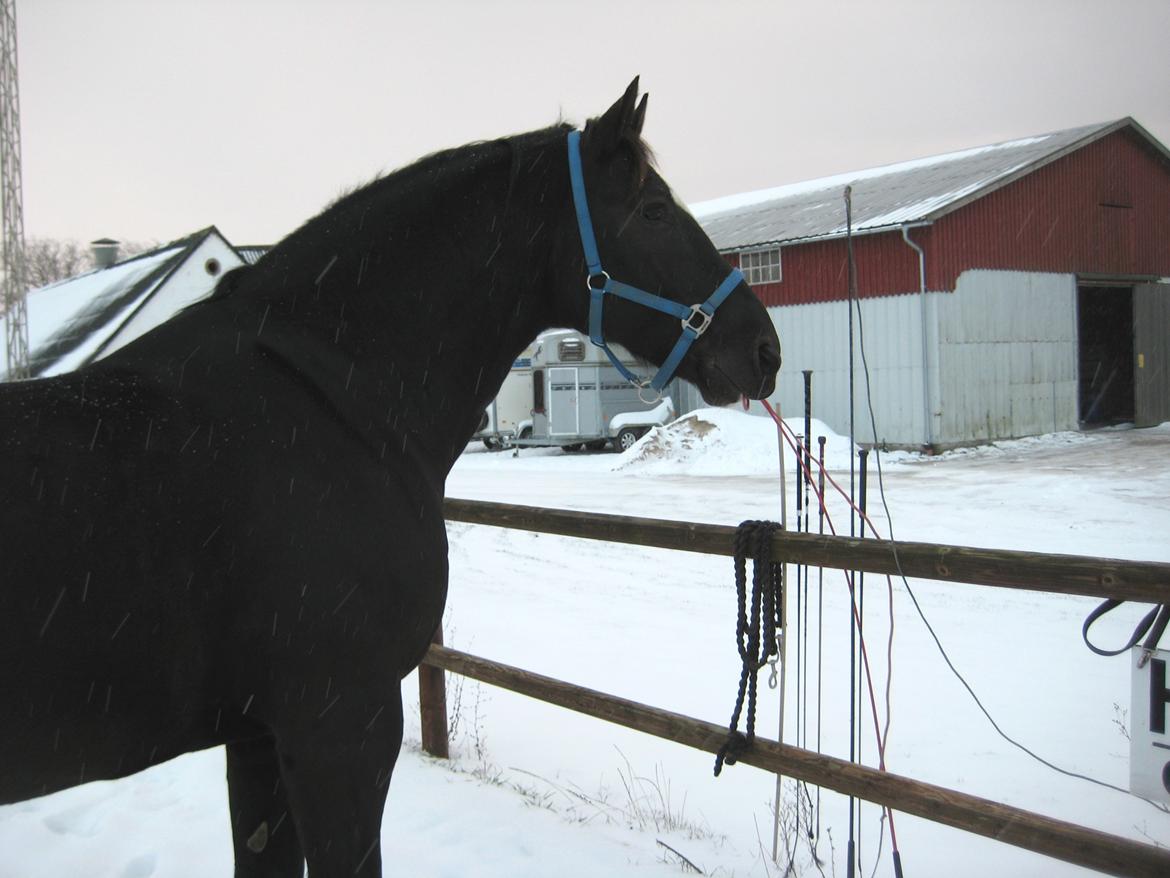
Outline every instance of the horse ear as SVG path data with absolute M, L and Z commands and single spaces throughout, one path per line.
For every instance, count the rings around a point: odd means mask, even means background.
M 617 148 L 621 142 L 632 134 L 637 136 L 641 126 L 639 112 L 644 112 L 645 100 L 640 108 L 636 105 L 639 82 L 637 75 L 630 83 L 622 97 L 616 102 L 600 117 L 589 124 L 590 139 L 602 153 L 608 153 Z
M 643 129 L 648 101 L 648 93 L 643 95 L 635 111 L 634 115 L 632 128 L 636 134 L 640 136 Z

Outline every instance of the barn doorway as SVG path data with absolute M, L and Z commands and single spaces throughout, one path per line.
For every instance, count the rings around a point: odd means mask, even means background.
M 1079 420 L 1083 427 L 1102 426 L 1134 421 L 1134 356 L 1133 287 L 1080 286 L 1077 301 L 1079 377 Z

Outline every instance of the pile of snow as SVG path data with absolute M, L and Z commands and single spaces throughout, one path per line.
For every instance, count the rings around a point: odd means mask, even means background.
M 706 408 L 694 411 L 662 427 L 656 427 L 622 455 L 612 470 L 653 474 L 719 476 L 776 475 L 779 466 L 780 442 L 776 423 L 771 419 L 727 408 Z M 849 470 L 851 455 L 855 455 L 858 447 L 816 418 L 809 422 L 814 460 L 819 456 L 818 437 L 825 437 L 825 466 L 831 470 Z M 793 447 L 785 441 L 783 451 L 786 470 L 794 470 L 795 462 Z M 785 419 L 785 424 L 792 435 L 799 436 L 804 432 L 803 420 Z M 883 462 L 902 459 L 912 456 L 905 453 L 883 456 Z

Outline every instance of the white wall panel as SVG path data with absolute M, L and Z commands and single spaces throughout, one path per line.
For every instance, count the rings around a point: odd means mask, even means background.
M 865 365 L 868 369 L 878 441 L 896 445 L 919 445 L 925 442 L 922 353 L 922 304 L 916 295 L 862 300 L 859 315 L 854 311 L 854 429 L 859 442 L 874 442 L 867 403 Z M 849 432 L 849 310 L 847 301 L 769 308 L 780 338 L 784 361 L 775 401 L 779 401 L 786 418 L 800 418 L 803 414 L 803 369 L 813 370 L 813 416 L 825 421 L 835 431 L 846 436 Z M 933 311 L 927 308 L 927 326 L 931 324 Z
M 1076 383 L 1077 345 L 1075 307 L 1076 281 L 1073 275 L 978 270 L 961 274 L 954 293 L 939 301 L 940 415 L 937 442 L 944 444 L 994 440 L 1076 428 Z
M 854 319 L 855 395 L 854 427 L 858 442 L 875 442 L 869 419 L 860 343 L 864 339 L 876 425 L 876 442 L 899 446 L 952 445 L 1076 429 L 1076 357 L 1075 276 L 982 270 L 963 273 L 954 292 L 865 299 L 860 303 L 861 319 Z M 846 301 L 769 308 L 780 337 L 784 361 L 775 397 L 786 417 L 799 419 L 803 413 L 803 369 L 813 369 L 813 414 L 841 435 L 849 433 L 849 310 Z M 924 322 L 928 339 L 924 369 L 921 332 Z

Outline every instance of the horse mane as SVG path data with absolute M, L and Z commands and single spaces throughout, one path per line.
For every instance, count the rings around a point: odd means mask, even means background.
M 388 173 L 379 173 L 372 180 L 341 192 L 319 212 L 277 243 L 254 264 L 241 266 L 229 271 L 219 280 L 210 296 L 201 301 L 209 302 L 232 296 L 247 280 L 283 259 L 289 259 L 289 251 L 299 246 L 301 238 L 319 226 L 328 224 L 331 216 L 357 206 L 367 199 L 376 198 L 386 189 L 411 189 L 421 180 L 441 174 L 472 170 L 502 154 L 510 155 L 509 191 L 524 168 L 521 157 L 531 150 L 563 136 L 575 126 L 559 118 L 556 123 L 546 128 L 495 139 L 475 141 L 456 147 L 444 149 L 426 155 L 407 165 Z M 643 184 L 650 169 L 654 168 L 656 161 L 653 151 L 638 134 L 628 134 L 621 139 L 634 160 L 637 184 Z

